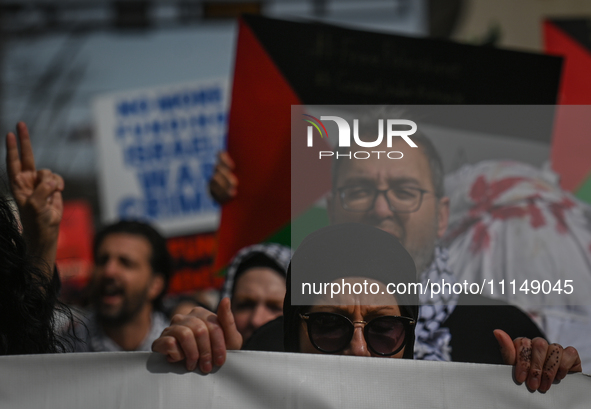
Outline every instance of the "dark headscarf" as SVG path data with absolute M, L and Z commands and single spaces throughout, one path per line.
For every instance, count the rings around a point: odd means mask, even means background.
M 350 277 L 363 277 L 375 280 L 387 285 L 389 283 L 416 283 L 416 271 L 413 259 L 394 236 L 374 227 L 362 224 L 348 223 L 330 226 L 320 229 L 306 237 L 294 254 L 288 269 L 286 286 L 287 290 L 283 308 L 284 312 L 284 342 L 286 352 L 299 352 L 299 331 L 301 320 L 299 314 L 308 311 L 316 295 L 305 297 L 295 291 L 301 291 L 302 283 L 328 283 L 338 279 Z M 411 294 L 394 294 L 402 315 L 418 320 L 418 296 Z M 413 359 L 414 332 L 408 338 L 403 357 Z M 291 305 L 296 295 L 300 303 L 308 305 Z

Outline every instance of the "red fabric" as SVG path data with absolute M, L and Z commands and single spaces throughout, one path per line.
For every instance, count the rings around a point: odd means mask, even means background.
M 536 181 L 521 176 L 507 177 L 496 180 L 488 181 L 485 175 L 480 175 L 474 181 L 469 192 L 470 199 L 474 203 L 465 220 L 447 234 L 447 239 L 451 241 L 465 234 L 469 230 L 473 231 L 470 250 L 475 253 L 479 253 L 488 249 L 491 242 L 489 230 L 495 221 L 505 221 L 511 219 L 529 217 L 530 226 L 534 229 L 538 229 L 546 225 L 546 221 L 537 200 L 545 200 L 538 193 L 528 197 L 516 199 L 514 204 L 500 199 L 501 195 L 505 194 L 521 182 L 535 185 Z M 568 230 L 564 212 L 574 207 L 575 203 L 567 197 L 558 202 L 545 202 L 556 220 L 556 232 L 560 234 L 566 234 Z
M 591 118 L 587 107 L 571 107 L 564 109 L 559 109 L 557 113 L 551 151 L 551 161 L 553 169 L 561 176 L 561 187 L 566 190 L 575 191 L 586 179 L 591 172 L 591 161 L 589 161 L 589 152 L 591 152 L 591 138 L 587 135 L 591 126 Z M 591 53 L 583 46 L 564 32 L 550 21 L 544 21 L 544 29 L 545 51 L 549 54 L 555 54 L 565 57 L 559 99 L 560 105 L 568 105 L 591 104 Z
M 263 241 L 290 221 L 290 161 L 290 130 L 291 105 L 302 105 L 299 99 L 247 24 L 240 20 L 228 134 L 228 151 L 236 165 L 236 175 L 239 181 L 238 196 L 223 207 L 220 227 L 218 233 L 218 249 L 214 268 L 218 269 L 224 266 L 237 251 L 247 245 Z
M 77 289 L 81 289 L 87 284 L 93 265 L 92 246 L 94 234 L 92 212 L 91 206 L 88 202 L 81 200 L 67 201 L 64 203 L 63 216 L 60 225 L 57 249 L 56 262 L 58 270 L 64 286 L 68 291 L 70 287 Z

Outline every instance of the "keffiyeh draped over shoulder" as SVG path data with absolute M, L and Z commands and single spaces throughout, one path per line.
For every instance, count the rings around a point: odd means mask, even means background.
M 459 296 L 452 292 L 446 291 L 436 294 L 429 290 L 419 295 L 420 304 L 419 317 L 415 331 L 416 337 L 414 352 L 415 359 L 442 361 L 451 361 L 451 334 L 448 328 L 442 326 L 454 310 L 458 302 Z M 443 281 L 453 286 L 456 281 L 453 275 L 448 268 L 447 262 L 449 257 L 447 250 L 437 246 L 435 250 L 434 258 L 428 270 L 424 271 L 420 277 L 421 284 L 426 288 L 430 289 L 430 284 L 438 284 L 443 287 Z
M 276 243 L 262 243 L 246 247 L 240 250 L 231 261 L 226 274 L 226 279 L 221 292 L 221 298 L 228 297 L 232 297 L 234 286 L 238 276 L 249 268 L 258 267 L 267 267 L 273 269 L 284 277 L 291 258 L 292 252 L 290 248 Z

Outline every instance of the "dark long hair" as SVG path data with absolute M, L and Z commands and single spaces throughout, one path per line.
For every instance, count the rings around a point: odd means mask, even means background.
M 59 278 L 55 272 L 50 276 L 41 267 L 44 261 L 33 259 L 27 252 L 26 243 L 20 233 L 19 226 L 11 205 L 7 199 L 0 197 L 0 355 L 48 353 L 64 352 L 72 348 L 71 341 L 66 337 L 60 335 L 58 324 L 65 323 L 73 327 L 73 317 L 69 308 L 58 301 Z M 48 272 L 54 267 L 46 266 Z

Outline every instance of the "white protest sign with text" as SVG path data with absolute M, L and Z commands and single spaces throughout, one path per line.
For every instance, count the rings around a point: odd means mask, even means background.
M 98 140 L 97 139 L 102 222 L 110 222 L 120 219 L 141 219 L 155 224 L 167 236 L 173 236 L 215 230 L 219 219 L 218 208 L 209 195 L 207 185 L 215 164 L 217 152 L 222 149 L 226 132 L 229 101 L 227 80 L 216 79 L 212 80 L 119 93 L 100 97 L 95 100 L 94 111 Z

